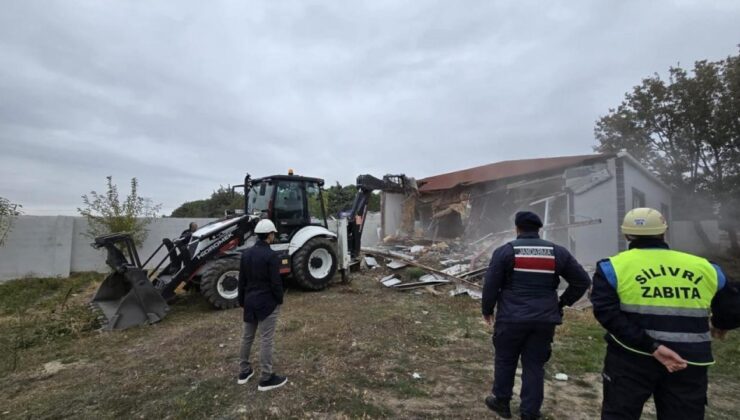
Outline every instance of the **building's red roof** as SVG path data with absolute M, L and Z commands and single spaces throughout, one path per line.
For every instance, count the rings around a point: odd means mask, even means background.
M 572 166 L 584 164 L 589 161 L 606 159 L 615 156 L 612 154 L 591 154 L 584 155 L 504 161 L 467 169 L 429 177 L 419 180 L 420 191 L 425 192 L 449 189 L 459 185 L 470 185 L 554 170 L 566 168 Z

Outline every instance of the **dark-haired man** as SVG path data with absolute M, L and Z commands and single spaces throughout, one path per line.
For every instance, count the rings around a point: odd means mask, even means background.
M 273 222 L 268 219 L 259 220 L 255 229 L 258 239 L 255 245 L 243 252 L 240 267 L 238 289 L 238 301 L 244 309 L 244 332 L 240 356 L 240 371 L 237 382 L 244 385 L 254 373 L 249 360 L 252 346 L 258 331 L 260 336 L 260 353 L 261 377 L 258 387 L 258 391 L 266 391 L 281 387 L 287 383 L 287 378 L 274 374 L 272 360 L 274 337 L 278 316 L 283 300 L 283 291 L 282 280 L 279 273 L 279 258 L 277 253 L 271 249 L 270 245 L 274 240 L 277 230 Z

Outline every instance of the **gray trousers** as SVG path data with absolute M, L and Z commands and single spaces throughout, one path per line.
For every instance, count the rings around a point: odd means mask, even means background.
M 245 322 L 240 354 L 240 368 L 242 372 L 251 369 L 250 359 L 251 349 L 255 339 L 257 332 L 259 332 L 260 344 L 260 364 L 261 372 L 260 381 L 264 381 L 270 378 L 273 372 L 272 358 L 274 343 L 274 336 L 277 320 L 281 305 L 278 305 L 272 313 L 265 319 L 256 323 L 251 323 Z

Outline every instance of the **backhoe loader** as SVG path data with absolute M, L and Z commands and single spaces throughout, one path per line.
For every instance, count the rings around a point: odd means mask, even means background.
M 323 290 L 338 270 L 345 279 L 351 266 L 359 263 L 361 238 L 370 195 L 373 191 L 408 192 L 415 188 L 415 183 L 403 175 L 385 175 L 382 180 L 368 175 L 360 175 L 357 180 L 358 191 L 350 214 L 338 221 L 336 231 L 330 230 L 327 222 L 322 191 L 323 179 L 293 175 L 291 170 L 288 175 L 276 175 L 252 180 L 248 173 L 243 184 L 233 188 L 243 188 L 245 193 L 244 214 L 228 216 L 197 229 L 188 239 L 163 239 L 162 243 L 146 261 L 142 264 L 130 234 L 121 233 L 96 237 L 92 247 L 106 249 L 108 254 L 106 261 L 112 270 L 101 285 L 91 302 L 91 306 L 98 311 L 104 330 L 123 329 L 142 324 L 158 322 L 165 317 L 178 288 L 198 290 L 216 309 L 226 309 L 238 306 L 238 278 L 241 250 L 252 246 L 256 240 L 253 231 L 257 222 L 264 218 L 272 219 L 278 230 L 275 242 L 270 246 L 280 254 L 280 275 L 292 277 L 299 286 L 308 290 Z M 167 253 L 153 269 L 145 268 L 164 248 Z

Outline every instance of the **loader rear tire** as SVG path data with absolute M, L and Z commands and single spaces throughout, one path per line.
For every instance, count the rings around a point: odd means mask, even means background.
M 327 287 L 330 281 L 333 277 L 337 269 L 338 261 L 333 243 L 325 238 L 315 237 L 304 244 L 292 257 L 292 270 L 295 281 L 302 287 L 309 290 L 321 290 Z
M 240 264 L 239 258 L 233 257 L 214 260 L 208 263 L 201 274 L 200 290 L 204 297 L 210 302 L 212 306 L 218 309 L 228 309 L 233 308 L 239 305 L 238 298 L 238 279 Z

